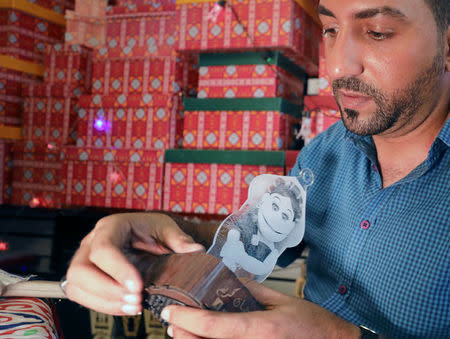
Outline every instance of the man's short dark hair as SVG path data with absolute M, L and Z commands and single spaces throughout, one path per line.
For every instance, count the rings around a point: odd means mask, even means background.
M 450 0 L 425 0 L 425 1 L 431 9 L 433 13 L 438 29 L 439 33 L 443 33 L 447 30 L 450 23 L 450 9 L 449 11 L 450 4 Z

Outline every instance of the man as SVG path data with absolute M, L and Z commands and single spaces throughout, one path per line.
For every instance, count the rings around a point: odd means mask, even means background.
M 319 11 L 324 30 L 327 65 L 343 120 L 317 137 L 303 150 L 291 174 L 295 175 L 302 167 L 309 167 L 315 174 L 315 184 L 308 190 L 305 240 L 310 249 L 305 300 L 289 297 L 258 285 L 249 284 L 249 288 L 256 298 L 266 306 L 266 311 L 240 314 L 219 313 L 176 306 L 168 306 L 162 314 L 170 322 L 169 333 L 177 338 L 316 338 L 357 338 L 368 333 L 359 327 L 363 325 L 386 337 L 409 337 L 449 338 L 450 334 L 450 126 L 449 118 L 450 90 L 450 32 L 448 19 L 449 5 L 447 0 L 321 0 Z M 140 311 L 142 282 L 137 271 L 126 261 L 119 249 L 128 242 L 156 253 L 200 251 L 202 247 L 183 232 L 171 218 L 160 214 L 125 214 L 103 218 L 83 241 L 71 264 L 68 273 L 67 293 L 70 298 L 96 310 L 116 314 L 132 314 Z M 206 238 L 200 229 L 193 229 L 178 223 L 198 241 Z

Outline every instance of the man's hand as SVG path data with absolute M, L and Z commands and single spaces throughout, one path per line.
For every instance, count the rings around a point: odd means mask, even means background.
M 122 248 L 131 247 L 145 250 L 158 255 L 171 252 L 184 253 L 204 251 L 204 247 L 194 242 L 192 238 L 182 231 L 172 219 L 164 214 L 148 213 L 132 213 L 111 215 L 100 220 L 95 227 L 83 240 L 72 260 L 67 273 L 67 282 L 65 288 L 68 298 L 82 305 L 99 312 L 117 315 L 129 315 L 141 312 L 143 282 L 138 270 L 128 261 L 122 252 Z
M 359 338 L 360 333 L 359 328 L 343 320 L 326 310 L 312 303 L 296 297 L 290 297 L 251 281 L 246 284 L 253 296 L 266 306 L 266 310 L 262 311 L 243 313 L 224 313 L 172 305 L 165 308 L 161 315 L 171 324 L 167 332 L 176 339 L 183 338 L 281 338 Z

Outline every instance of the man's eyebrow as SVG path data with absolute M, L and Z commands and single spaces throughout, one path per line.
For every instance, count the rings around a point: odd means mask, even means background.
M 332 12 L 328 9 L 322 5 L 319 5 L 318 10 L 318 14 L 321 15 L 329 16 L 335 18 L 335 16 L 333 12 Z
M 406 19 L 406 15 L 399 10 L 388 6 L 373 8 L 366 9 L 356 13 L 353 18 L 360 19 L 366 19 L 374 17 L 379 14 L 393 17 L 394 18 L 402 19 Z

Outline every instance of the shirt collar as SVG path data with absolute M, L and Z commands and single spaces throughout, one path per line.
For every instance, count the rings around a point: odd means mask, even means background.
M 346 129 L 345 134 L 345 138 L 350 141 L 360 150 L 371 160 L 373 164 L 377 164 L 377 154 L 374 142 L 372 136 L 361 136 L 353 133 Z M 448 118 L 446 122 L 437 137 L 430 150 L 428 160 L 431 164 L 439 154 L 450 146 L 450 118 Z

